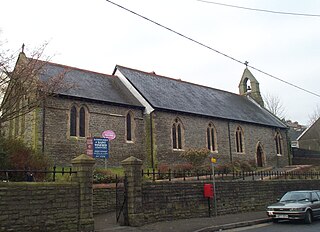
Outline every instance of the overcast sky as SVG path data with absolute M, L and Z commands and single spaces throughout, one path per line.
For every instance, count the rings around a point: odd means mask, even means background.
M 51 61 L 57 63 L 108 74 L 112 74 L 116 64 L 149 72 L 154 71 L 158 74 L 231 92 L 238 93 L 238 85 L 245 66 L 153 24 L 103 0 L 0 0 L 1 11 L 0 16 L 0 41 L 7 41 L 5 47 L 17 52 L 24 42 L 27 49 L 31 50 L 47 41 L 49 42 L 44 54 L 52 56 Z M 117 3 L 217 50 L 264 71 L 320 95 L 320 17 L 309 17 L 273 14 L 244 10 L 200 2 L 195 0 L 112 0 Z M 260 83 L 260 89 L 263 95 L 268 94 L 279 97 L 286 110 L 286 118 L 307 125 L 310 116 L 320 104 L 320 98 L 292 87 L 254 70 L 250 70 Z M 216 2 L 266 10 L 316 14 L 320 14 L 320 0 L 216 0 Z

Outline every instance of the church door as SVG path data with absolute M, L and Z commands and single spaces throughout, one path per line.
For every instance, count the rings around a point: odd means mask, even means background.
M 259 167 L 263 167 L 263 151 L 261 145 L 259 144 L 257 148 L 257 155 L 256 153 L 257 157 L 257 166 Z

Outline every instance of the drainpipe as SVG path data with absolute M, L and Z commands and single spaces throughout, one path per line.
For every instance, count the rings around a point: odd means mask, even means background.
M 286 129 L 285 135 L 286 133 L 287 148 L 288 161 L 289 165 L 293 165 L 292 161 L 293 155 L 293 151 L 291 146 L 291 142 L 288 135 L 288 129 Z
M 150 115 L 150 137 L 151 147 L 150 145 L 151 153 L 151 165 L 153 169 L 155 168 L 154 165 L 154 158 L 153 149 L 154 151 L 153 142 L 153 112 L 151 112 Z
M 229 144 L 229 148 L 230 162 L 232 163 L 233 162 L 232 151 L 231 140 L 230 127 L 230 123 L 228 120 L 228 136 Z
M 42 123 L 42 154 L 44 154 L 45 148 L 45 121 L 46 113 L 45 108 L 46 110 L 45 105 L 45 101 L 43 101 L 42 106 L 42 120 L 43 118 Z

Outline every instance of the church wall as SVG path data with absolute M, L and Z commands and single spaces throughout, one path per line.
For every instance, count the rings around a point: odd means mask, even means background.
M 42 107 L 38 107 L 23 115 L 7 121 L 2 125 L 2 131 L 3 135 L 7 138 L 20 139 L 27 145 L 33 149 L 37 151 L 41 151 L 40 145 L 42 141 L 41 139 L 42 133 Z
M 69 137 L 69 117 L 71 105 L 75 104 L 79 106 L 85 105 L 88 110 L 88 136 L 101 137 L 101 133 L 106 130 L 113 130 L 116 134 L 116 139 L 110 141 L 109 158 L 106 165 L 114 166 L 118 166 L 122 160 L 132 155 L 133 155 L 143 160 L 145 156 L 145 128 L 144 121 L 142 117 L 142 111 L 137 109 L 94 103 L 86 103 L 84 102 L 58 98 L 54 98 L 47 102 L 45 121 L 45 153 L 51 157 L 56 164 L 68 164 L 71 159 L 82 153 L 86 153 L 86 138 L 76 137 Z M 126 115 L 130 109 L 133 113 L 134 117 L 133 133 L 134 137 L 133 142 L 127 142 L 125 135 L 125 123 Z M 98 165 L 103 166 L 104 164 L 104 159 L 97 159 Z
M 171 130 L 173 122 L 177 117 L 181 120 L 184 129 L 183 136 L 184 137 L 183 150 L 190 148 L 207 148 L 206 130 L 209 123 L 211 123 L 215 126 L 217 134 L 217 155 L 220 164 L 230 162 L 230 156 L 234 162 L 236 160 L 256 161 L 256 153 L 258 141 L 260 142 L 263 149 L 264 157 L 264 166 L 288 165 L 288 155 L 285 131 L 280 131 L 283 138 L 283 155 L 277 159 L 276 153 L 276 149 L 274 137 L 276 130 L 270 127 L 266 127 L 247 123 L 243 123 L 212 118 L 186 115 L 163 112 L 158 111 L 154 113 L 154 118 L 156 153 L 156 159 L 158 163 L 176 163 L 183 162 L 179 156 L 183 151 L 172 150 L 172 139 Z M 244 137 L 244 153 L 236 153 L 236 146 L 235 131 L 238 126 L 242 126 Z M 231 150 L 229 145 L 229 144 L 231 144 Z

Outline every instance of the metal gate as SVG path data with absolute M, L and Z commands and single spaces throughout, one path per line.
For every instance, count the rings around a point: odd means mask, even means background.
M 128 220 L 127 201 L 127 177 L 125 176 L 122 180 L 118 178 L 116 178 L 116 222 L 122 225 L 129 225 Z

